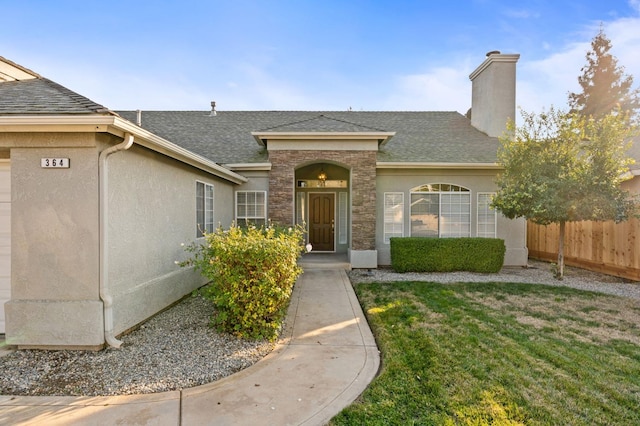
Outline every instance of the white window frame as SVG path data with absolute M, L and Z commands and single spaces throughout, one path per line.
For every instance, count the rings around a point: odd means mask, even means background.
M 240 226 L 245 226 L 248 222 L 258 226 L 267 225 L 267 191 L 263 190 L 240 190 L 235 192 L 235 213 L 236 223 Z M 239 194 L 244 194 L 248 197 L 250 193 L 254 195 L 252 202 L 249 202 L 246 198 L 244 205 L 246 207 L 244 216 L 239 213 Z M 262 201 L 258 203 L 258 194 L 262 195 Z M 248 209 L 252 209 L 252 211 L 247 211 Z
M 476 233 L 477 236 L 483 238 L 496 238 L 497 232 L 497 211 L 491 207 L 491 200 L 496 193 L 494 192 L 477 192 L 477 210 Z M 492 223 L 489 221 L 481 221 L 481 216 L 489 216 L 491 212 L 493 215 L 493 219 Z M 492 233 L 480 229 L 485 227 L 494 229 Z M 483 202 L 481 205 L 481 199 L 485 199 L 488 195 L 488 202 Z
M 209 233 L 214 231 L 214 185 L 200 181 L 196 181 L 196 238 L 201 238 L 204 236 L 204 232 Z
M 451 238 L 470 237 L 472 221 L 471 218 L 471 205 L 472 193 L 470 189 L 460 185 L 445 183 L 432 183 L 418 186 L 410 190 L 410 194 L 411 204 L 409 209 L 410 221 L 413 221 L 413 196 L 416 194 L 422 194 L 437 195 L 438 200 L 437 235 L 432 236 L 439 238 Z M 443 203 L 443 198 L 453 199 L 455 195 L 465 195 L 466 202 Z M 468 222 L 456 221 L 447 222 L 447 218 L 456 218 L 460 219 L 463 216 L 468 217 Z M 410 227 L 410 233 L 413 234 L 413 224 Z M 462 211 L 462 206 L 467 206 L 466 211 Z M 459 232 L 450 232 L 457 228 Z M 460 232 L 463 228 L 467 232 Z M 449 189 L 443 190 L 446 186 Z
M 404 192 L 385 192 L 383 195 L 383 203 L 384 217 L 383 234 L 384 244 L 389 244 L 391 237 L 404 237 Z
M 307 192 L 297 192 L 296 213 L 296 225 L 304 226 L 306 231 L 307 223 Z
M 347 244 L 348 234 L 348 222 L 347 218 L 348 214 L 348 196 L 347 192 L 338 192 L 338 229 L 339 233 L 338 238 L 338 244 Z

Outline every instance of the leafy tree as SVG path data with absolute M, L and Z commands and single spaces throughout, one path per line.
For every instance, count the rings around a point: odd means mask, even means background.
M 626 156 L 630 140 L 636 129 L 628 125 L 627 115 L 619 111 L 603 116 L 599 119 L 588 118 L 580 114 L 562 112 L 552 108 L 538 115 L 522 112 L 522 124 L 516 128 L 513 120 L 508 124 L 509 132 L 502 138 L 498 158 L 504 169 L 497 179 L 498 190 L 492 206 L 509 218 L 523 217 L 541 225 L 559 223 L 558 277 L 562 278 L 564 271 L 564 231 L 567 222 L 587 220 L 625 220 L 634 210 L 635 202 L 619 185 L 633 160 Z
M 640 89 L 632 89 L 633 83 L 633 76 L 624 74 L 624 67 L 618 65 L 617 59 L 609 52 L 612 46 L 610 41 L 601 29 L 591 42 L 591 50 L 586 53 L 587 64 L 581 70 L 582 74 L 578 79 L 583 93 L 569 93 L 568 99 L 571 112 L 579 113 L 585 116 L 591 116 L 599 118 L 617 109 L 623 111 L 632 121 L 636 118 L 637 112 L 640 107 Z

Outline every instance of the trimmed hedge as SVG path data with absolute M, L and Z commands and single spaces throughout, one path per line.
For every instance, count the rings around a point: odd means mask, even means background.
M 503 265 L 506 248 L 503 239 L 487 238 L 449 238 L 395 237 L 390 239 L 391 261 L 392 269 L 396 272 L 443 272 L 464 271 L 488 273 L 499 272 Z

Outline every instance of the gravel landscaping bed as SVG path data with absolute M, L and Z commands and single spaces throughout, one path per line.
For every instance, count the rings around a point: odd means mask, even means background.
M 12 352 L 0 357 L 0 395 L 50 395 L 89 396 L 139 394 L 178 390 L 212 382 L 248 367 L 261 359 L 273 350 L 274 344 L 264 341 L 247 341 L 216 332 L 208 324 L 212 309 L 211 304 L 200 296 L 191 296 L 157 315 L 129 334 L 119 337 L 124 343 L 120 349 L 107 348 L 101 351 L 60 351 L 24 350 Z M 348 271 L 352 283 L 400 281 L 427 281 L 444 283 L 461 282 L 527 282 L 570 287 L 606 293 L 640 300 L 640 283 L 631 283 L 626 280 L 567 266 L 564 281 L 553 279 L 548 263 L 530 261 L 530 268 L 504 268 L 499 274 L 449 273 L 395 273 L 388 269 Z
M 40 350 L 20 350 L 0 357 L 0 395 L 52 395 L 87 396 L 141 394 L 177 390 L 213 382 L 250 366 L 272 351 L 274 345 L 266 341 L 248 341 L 217 332 L 208 325 L 212 309 L 211 303 L 200 296 L 191 296 L 154 317 L 132 332 L 119 338 L 124 343 L 119 349 L 109 348 L 100 351 Z
M 640 283 L 631 281 L 616 277 L 573 267 L 565 266 L 564 277 L 561 281 L 553 277 L 549 263 L 529 259 L 529 267 L 505 267 L 497 274 L 489 274 L 462 272 L 440 273 L 396 273 L 389 269 L 382 268 L 375 270 L 353 270 L 348 273 L 351 283 L 406 281 L 424 281 L 442 283 L 469 282 L 506 282 L 533 283 L 569 287 L 583 290 L 592 291 L 636 299 L 640 300 Z

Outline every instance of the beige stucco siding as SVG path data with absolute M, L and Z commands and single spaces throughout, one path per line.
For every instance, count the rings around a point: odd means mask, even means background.
M 36 299 L 42 296 L 41 282 L 47 284 L 47 299 L 73 300 L 94 299 L 98 297 L 97 283 L 98 275 L 98 235 L 97 231 L 98 191 L 95 148 L 48 148 L 44 149 L 12 149 L 12 186 L 13 190 L 12 217 L 12 248 L 16 255 L 13 264 L 13 297 L 21 299 Z M 39 166 L 41 157 L 68 157 L 73 166 L 68 169 L 44 169 Z
M 104 342 L 104 308 L 100 293 L 100 210 L 99 155 L 105 149 L 123 141 L 113 135 L 88 133 L 0 133 L 0 148 L 7 147 L 11 150 L 12 230 L 12 280 L 11 299 L 6 305 L 6 342 L 23 347 L 100 347 Z M 190 268 L 182 268 L 174 263 L 187 258 L 182 243 L 188 244 L 196 239 L 196 180 L 214 185 L 214 223 L 232 223 L 234 184 L 135 144 L 128 150 L 114 153 L 107 158 L 108 194 L 104 205 L 108 246 L 106 250 L 105 282 L 113 299 L 113 330 L 116 335 L 134 326 L 182 297 L 205 282 L 199 273 Z M 44 169 L 39 162 L 45 157 L 69 158 L 70 167 L 63 169 Z
M 621 184 L 621 188 L 626 191 L 630 193 L 635 195 L 640 194 L 640 176 L 634 176 L 633 178 L 625 181 Z
M 269 185 L 269 171 L 241 171 L 237 173 L 240 173 L 243 177 L 249 178 L 247 182 L 237 186 L 235 189 L 237 191 L 243 190 L 262 191 L 260 190 L 268 191 Z
M 11 196 L 10 173 L 10 160 L 0 157 L 0 334 L 5 334 L 5 313 L 4 304 L 10 299 L 11 289 Z
M 471 190 L 471 236 L 475 237 L 477 233 L 477 194 L 495 192 L 496 188 L 494 181 L 495 172 L 488 170 L 456 170 L 434 169 L 378 169 L 377 182 L 377 194 L 376 219 L 376 245 L 378 252 L 378 265 L 390 265 L 390 245 L 384 242 L 384 192 L 402 192 L 404 196 L 404 236 L 411 236 L 410 211 L 410 193 L 412 188 L 427 184 L 444 183 L 462 186 Z M 505 257 L 505 265 L 526 265 L 527 260 L 526 241 L 526 222 L 522 220 L 509 220 L 498 213 L 497 220 L 497 238 L 504 239 L 507 250 Z
M 100 345 L 103 339 L 102 304 L 99 299 L 98 162 L 94 133 L 51 133 L 33 134 L 9 133 L 0 135 L 0 146 L 11 148 L 12 228 L 12 280 L 11 299 L 6 305 L 6 334 L 8 343 L 20 345 L 54 345 L 71 340 L 87 346 Z M 46 169 L 41 167 L 40 160 L 46 157 L 70 158 L 71 167 L 66 169 Z
M 108 274 L 109 287 L 114 299 L 114 332 L 118 334 L 137 324 L 206 282 L 191 268 L 182 268 L 174 262 L 186 259 L 185 246 L 196 240 L 196 181 L 214 185 L 214 224 L 227 226 L 231 223 L 233 215 L 233 189 L 234 185 L 147 149 L 135 145 L 129 150 L 112 155 L 109 160 L 109 204 L 108 213 L 109 251 Z

